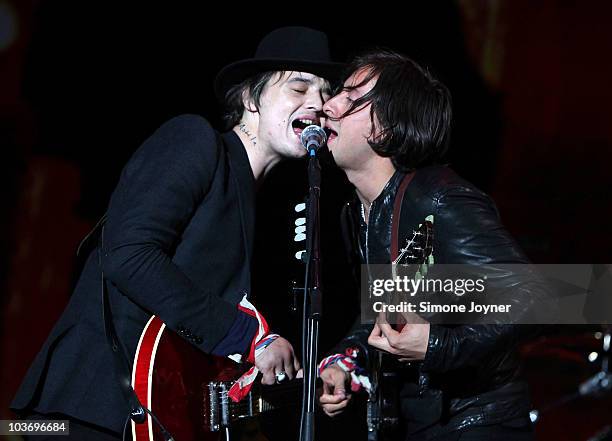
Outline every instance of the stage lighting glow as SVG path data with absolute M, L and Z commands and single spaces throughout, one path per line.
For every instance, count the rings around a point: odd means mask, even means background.
M 0 1 L 0 51 L 6 50 L 13 44 L 17 37 L 18 31 L 18 23 L 16 14 L 12 6 L 6 1 Z

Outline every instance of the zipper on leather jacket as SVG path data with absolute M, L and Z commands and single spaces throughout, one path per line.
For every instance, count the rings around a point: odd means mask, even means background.
M 366 223 L 365 215 L 365 211 L 364 206 L 362 202 L 360 202 L 361 213 L 361 217 L 365 223 L 366 227 L 365 234 L 365 259 L 366 267 L 368 274 L 368 288 L 371 294 L 372 279 L 369 262 L 369 228 L 371 220 L 371 215 L 376 202 L 376 200 L 370 205 L 370 209 L 368 213 L 368 218 Z

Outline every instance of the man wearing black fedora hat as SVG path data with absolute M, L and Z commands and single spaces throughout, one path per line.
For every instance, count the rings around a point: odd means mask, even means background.
M 201 351 L 252 363 L 263 375 L 262 381 L 267 384 L 293 377 L 300 366 L 288 341 L 270 332 L 265 321 L 248 300 L 254 225 L 254 186 L 280 159 L 305 155 L 299 136 L 305 125 L 320 124 L 323 104 L 330 94 L 329 79 L 335 79 L 342 66 L 331 62 L 327 39 L 323 33 L 304 27 L 285 27 L 264 36 L 253 58 L 231 64 L 220 71 L 214 84 L 217 97 L 225 104 L 229 131 L 219 134 L 201 116 L 183 115 L 169 120 L 147 139 L 127 163 L 109 203 L 105 220 L 92 236 L 83 271 L 69 303 L 30 368 L 10 407 L 26 419 L 70 419 L 70 439 L 118 439 L 131 410 L 119 384 L 130 381 L 114 367 L 118 356 L 110 349 L 105 333 L 100 292 L 107 286 L 105 294 L 121 349 L 130 366 L 142 331 L 152 314 Z M 237 398 L 245 391 L 236 390 Z

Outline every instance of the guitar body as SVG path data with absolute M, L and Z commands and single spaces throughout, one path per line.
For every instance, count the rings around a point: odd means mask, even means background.
M 211 417 L 217 402 L 211 399 L 211 385 L 221 383 L 235 381 L 243 373 L 243 368 L 229 359 L 205 354 L 195 348 L 179 336 L 166 329 L 165 325 L 157 316 L 152 316 L 142 334 L 135 357 L 132 378 L 132 386 L 142 404 L 153 412 L 176 441 L 188 441 L 192 440 L 215 441 L 220 440 L 220 432 L 211 431 Z M 146 422 L 139 424 L 132 422 L 132 437 L 134 441 L 164 441 L 163 435 L 151 417 L 147 416 Z
M 372 388 L 368 398 L 367 411 L 368 441 L 381 441 L 397 439 L 402 432 L 401 421 L 401 406 L 399 394 L 403 380 L 400 374 L 405 375 L 410 369 L 406 363 L 401 363 L 394 357 L 378 351 L 378 355 L 371 366 L 372 376 L 371 380 Z M 396 247 L 391 250 L 392 258 L 392 273 L 395 278 L 399 268 L 404 267 L 403 271 L 414 269 L 412 277 L 417 278 L 426 277 L 429 266 L 433 264 L 433 216 L 429 216 L 412 233 L 411 237 L 406 239 L 404 247 Z M 399 223 L 395 222 L 393 232 L 392 243 L 399 244 L 397 237 Z M 401 317 L 393 317 L 400 320 L 389 320 L 397 329 L 401 329 Z M 399 213 L 397 202 L 403 200 L 399 197 L 396 201 L 395 213 Z M 418 381 L 418 375 L 413 372 L 415 382 Z
M 379 351 L 376 358 L 373 362 L 372 368 L 373 374 L 372 383 L 374 386 L 369 393 L 367 407 L 368 441 L 383 441 L 400 439 L 402 431 L 400 413 L 401 415 L 399 393 L 401 386 L 401 379 L 398 371 L 400 367 L 397 360 Z

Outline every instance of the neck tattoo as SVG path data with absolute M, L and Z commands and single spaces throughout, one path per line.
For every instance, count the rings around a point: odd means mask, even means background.
M 239 126 L 239 130 L 248 136 L 249 140 L 255 145 L 257 144 L 256 139 L 257 139 L 255 135 L 254 137 L 251 132 L 246 128 L 246 124 L 245 123 L 241 123 Z

